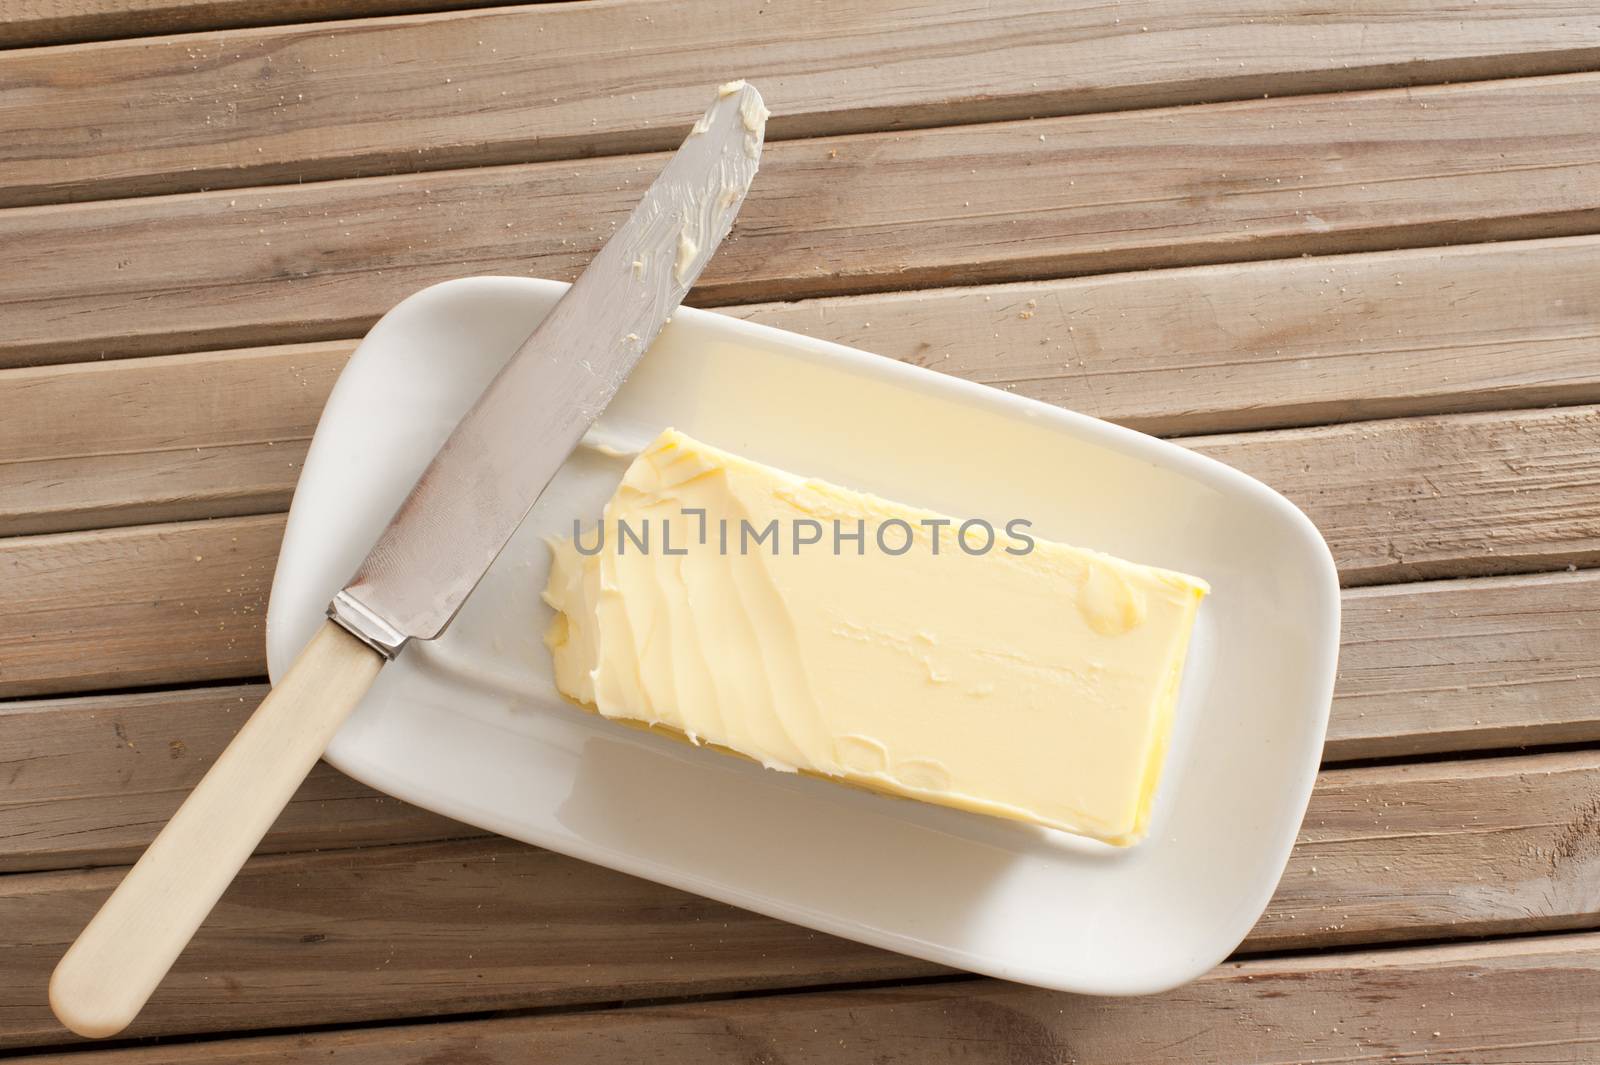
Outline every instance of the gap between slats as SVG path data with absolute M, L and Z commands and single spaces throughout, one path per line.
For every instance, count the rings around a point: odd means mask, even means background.
M 0 50 L 57 45 L 76 45 L 129 38 L 297 24 L 330 19 L 346 19 L 500 6 L 481 0 L 9 0 L 5 20 L 0 22 Z M 509 0 L 522 3 L 552 2 L 548 0 Z

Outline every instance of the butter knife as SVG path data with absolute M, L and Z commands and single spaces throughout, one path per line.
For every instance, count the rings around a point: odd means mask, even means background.
M 52 1009 L 65 1026 L 84 1037 L 107 1037 L 123 1030 L 140 1010 L 380 671 L 411 639 L 435 639 L 446 627 L 582 436 L 605 408 L 728 232 L 758 168 L 767 112 L 755 88 L 737 81 L 720 87 L 716 98 L 629 217 L 494 379 L 445 441 L 352 578 L 330 603 L 326 621 L 58 963 L 48 989 Z

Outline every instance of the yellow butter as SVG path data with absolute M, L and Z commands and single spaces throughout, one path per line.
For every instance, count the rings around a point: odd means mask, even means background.
M 1047 541 L 997 528 L 992 546 L 976 525 L 958 545 L 958 522 L 815 479 L 806 479 L 729 454 L 668 429 L 632 462 L 596 529 L 552 543 L 552 568 L 544 599 L 558 612 L 546 635 L 561 692 L 608 717 L 660 725 L 781 769 L 809 771 L 898 795 L 1043 825 L 1125 845 L 1143 837 L 1165 750 L 1187 645 L 1206 584 L 1198 579 Z

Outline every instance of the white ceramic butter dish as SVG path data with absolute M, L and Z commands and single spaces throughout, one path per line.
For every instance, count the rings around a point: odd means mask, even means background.
M 1127 850 L 980 815 L 900 800 L 772 770 L 584 714 L 557 695 L 541 633 L 551 614 L 539 597 L 548 571 L 545 538 L 593 521 L 627 462 L 591 447 L 574 453 L 450 628 L 435 643 L 414 642 L 384 672 L 329 748 L 327 760 L 364 783 L 441 814 L 553 850 L 824 931 L 976 972 L 1078 993 L 1155 993 L 1194 978 L 1229 955 L 1260 915 L 1280 877 L 1303 815 L 1320 759 L 1338 651 L 1339 597 L 1334 565 L 1316 528 L 1289 502 L 1248 476 L 1175 445 L 1025 398 L 829 343 L 684 308 L 643 359 L 591 435 L 614 445 L 643 444 L 667 425 L 762 462 L 949 514 L 1029 518 L 1038 535 L 1197 575 L 1212 583 L 1191 647 L 1173 739 L 1148 839 Z M 374 327 L 343 371 L 316 432 L 290 512 L 266 624 L 272 676 L 286 668 L 450 428 L 566 286 L 550 281 L 488 276 L 438 284 L 402 302 Z

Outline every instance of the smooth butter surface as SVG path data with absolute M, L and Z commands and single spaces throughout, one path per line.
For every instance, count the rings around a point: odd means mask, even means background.
M 811 771 L 899 795 L 1039 824 L 1126 845 L 1142 837 L 1160 770 L 1188 641 L 1206 584 L 1198 579 L 1035 538 L 1031 552 L 1000 528 L 990 551 L 969 555 L 955 543 L 955 522 L 936 530 L 923 523 L 943 516 L 760 465 L 667 430 L 634 460 L 604 511 L 602 529 L 584 534 L 585 555 L 571 538 L 556 541 L 545 600 L 558 612 L 547 633 L 559 690 L 609 717 L 663 725 L 781 769 Z M 912 531 L 904 554 L 882 551 L 874 531 L 896 518 Z M 747 534 L 778 522 L 777 550 Z M 899 525 L 885 529 L 885 543 L 896 551 L 907 539 Z M 835 521 L 845 534 L 864 528 L 863 542 L 834 538 Z M 814 534 L 820 525 L 820 542 L 796 546 L 794 539 Z M 968 542 L 976 550 L 985 538 L 975 529 Z

